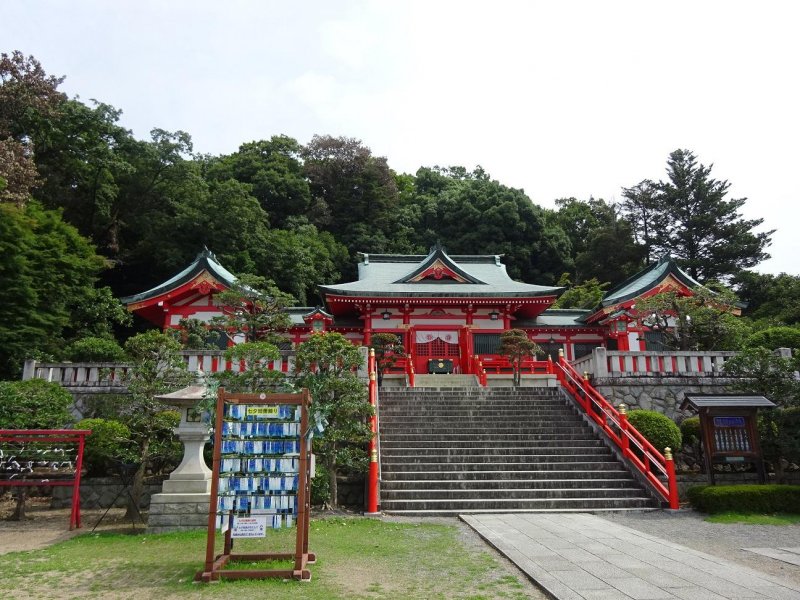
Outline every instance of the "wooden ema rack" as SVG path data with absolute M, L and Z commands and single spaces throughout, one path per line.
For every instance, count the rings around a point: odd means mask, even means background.
M 310 442 L 306 437 L 309 427 L 309 408 L 311 404 L 311 396 L 307 389 L 298 394 L 242 394 L 226 393 L 223 387 L 218 392 L 214 441 L 212 482 L 209 508 L 206 556 L 204 568 L 195 575 L 195 582 L 217 582 L 221 579 L 261 579 L 274 577 L 307 581 L 311 580 L 311 572 L 305 567 L 315 562 L 316 556 L 308 550 L 310 502 Z M 232 512 L 227 515 L 223 512 L 223 518 L 229 518 L 229 525 L 224 534 L 223 553 L 215 555 L 216 527 L 219 502 L 222 445 L 225 440 L 223 425 L 227 407 L 236 405 L 253 406 L 300 406 L 299 435 L 292 439 L 297 440 L 299 453 L 299 467 L 297 473 L 296 536 L 295 551 L 291 553 L 232 553 L 233 543 L 231 522 Z M 275 560 L 294 560 L 293 569 L 234 570 L 225 568 L 231 562 L 270 561 Z M 246 455 L 242 453 L 240 460 L 246 460 Z
M 80 502 L 80 488 L 82 465 L 86 436 L 91 435 L 91 430 L 57 429 L 50 430 L 34 429 L 18 430 L 0 429 L 0 490 L 4 487 L 46 487 L 68 486 L 72 487 L 71 511 L 69 525 L 70 530 L 81 527 Z M 55 447 L 65 445 L 74 445 L 74 455 L 67 456 L 63 448 Z

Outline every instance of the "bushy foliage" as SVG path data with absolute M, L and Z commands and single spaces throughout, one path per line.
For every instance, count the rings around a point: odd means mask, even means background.
M 796 327 L 777 326 L 767 328 L 756 332 L 747 337 L 744 343 L 744 347 L 751 348 L 760 347 L 770 350 L 774 350 L 778 348 L 800 349 L 800 328 Z
M 224 371 L 212 374 L 219 386 L 223 387 L 230 392 L 256 392 L 273 390 L 286 378 L 282 372 L 268 369 L 270 363 L 281 358 L 280 352 L 276 346 L 267 342 L 245 342 L 228 348 L 224 354 L 225 360 L 235 363 L 244 363 L 244 369 L 237 371 Z
M 67 349 L 67 359 L 74 362 L 121 362 L 125 360 L 126 356 L 122 347 L 113 339 L 93 337 L 87 337 L 74 341 Z
M 655 411 L 645 410 L 633 410 L 628 415 L 628 420 L 659 452 L 663 452 L 666 447 L 670 447 L 674 452 L 681 448 L 682 439 L 679 427 L 668 417 Z
M 800 406 L 786 408 L 777 408 L 762 412 L 758 421 L 759 435 L 764 458 L 772 464 L 779 482 L 783 480 L 784 472 L 782 460 L 793 462 L 800 462 Z
M 680 424 L 680 431 L 683 444 L 692 445 L 697 444 L 701 442 L 701 435 L 700 416 L 694 416 L 684 419 Z
M 297 386 L 309 388 L 314 403 L 312 409 L 326 423 L 324 431 L 314 437 L 313 446 L 319 462 L 326 468 L 329 478 L 331 506 L 336 506 L 338 489 L 336 477 L 339 472 L 349 471 L 364 472 L 368 466 L 368 458 L 364 447 L 373 436 L 367 420 L 374 412 L 368 400 L 366 384 L 357 377 L 356 369 L 363 363 L 359 350 L 340 333 L 328 332 L 313 335 L 299 346 L 296 357 Z
M 124 423 L 111 419 L 90 418 L 79 421 L 76 425 L 76 429 L 85 429 L 93 431 L 86 439 L 86 444 L 84 452 L 84 467 L 88 469 L 90 475 L 99 476 L 108 474 L 111 470 L 112 461 L 119 461 L 125 463 L 130 462 L 135 459 L 135 452 L 133 452 L 130 430 Z
M 736 379 L 731 388 L 737 392 L 761 394 L 782 407 L 800 405 L 800 382 L 795 377 L 795 373 L 800 367 L 800 354 L 790 358 L 779 356 L 763 347 L 747 348 L 727 361 L 723 368 L 725 374 Z
M 57 384 L 38 379 L 32 379 L 25 381 L 0 381 L 0 428 L 11 429 L 60 429 L 70 424 L 75 420 L 69 410 L 73 404 L 73 399 L 69 392 Z
M 800 485 L 770 485 L 695 486 L 689 488 L 687 494 L 692 506 L 697 510 L 708 513 L 732 512 L 747 513 L 773 513 L 777 512 L 800 513 Z

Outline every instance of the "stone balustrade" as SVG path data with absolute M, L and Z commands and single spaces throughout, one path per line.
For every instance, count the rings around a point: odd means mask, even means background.
M 734 351 L 611 351 L 597 346 L 592 353 L 572 362 L 573 367 L 580 373 L 587 373 L 595 379 L 645 377 L 713 377 L 721 375 L 724 363 L 738 353 Z
M 66 362 L 38 362 L 30 358 L 24 363 L 22 380 L 38 378 L 57 383 L 71 391 L 83 394 L 90 393 L 126 393 L 126 378 L 131 365 L 125 363 L 107 362 L 78 363 Z M 239 371 L 244 369 L 245 365 L 239 362 L 225 361 L 222 350 L 187 350 L 180 353 L 190 372 L 202 371 L 209 373 L 224 371 Z M 281 351 L 281 358 L 269 363 L 269 369 L 289 373 L 294 371 L 295 351 Z

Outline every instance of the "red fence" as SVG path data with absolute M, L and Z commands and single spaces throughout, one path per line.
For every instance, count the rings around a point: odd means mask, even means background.
M 678 492 L 673 457 L 668 447 L 663 455 L 654 447 L 628 422 L 626 412 L 618 410 L 605 399 L 585 378 L 581 377 L 561 354 L 556 365 L 556 374 L 563 388 L 567 390 L 579 406 L 606 434 L 622 453 L 644 476 L 657 493 L 667 501 L 671 509 L 679 509 Z
M 0 486 L 21 487 L 38 487 L 73 486 L 70 521 L 70 530 L 81 527 L 80 510 L 80 481 L 86 436 L 91 434 L 91 430 L 10 430 L 0 429 L 0 443 L 10 444 L 3 448 L 2 459 L 4 464 L 0 478 Z M 74 457 L 70 460 L 66 460 L 66 449 L 59 447 L 67 444 L 74 445 Z

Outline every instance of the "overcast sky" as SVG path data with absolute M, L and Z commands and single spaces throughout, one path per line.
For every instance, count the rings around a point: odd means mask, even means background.
M 538 204 L 549 207 L 557 197 L 621 199 L 621 190 L 646 178 L 662 179 L 668 154 L 679 147 L 692 150 L 704 164 L 714 163 L 713 176 L 731 181 L 730 197 L 748 197 L 744 216 L 765 218 L 765 228 L 777 229 L 762 272 L 800 274 L 799 189 L 797 170 L 800 160 L 800 3 L 763 1 L 575 2 L 426 1 L 344 2 L 211 1 L 5 0 L 0 1 L 0 51 L 20 50 L 39 59 L 49 74 L 68 76 L 61 89 L 84 100 L 97 99 L 123 109 L 122 125 L 144 138 L 152 127 L 190 132 L 196 152 L 216 154 L 234 152 L 241 143 L 284 133 L 306 143 L 314 133 L 358 137 L 399 172 L 414 172 L 422 165 L 480 165 L 502 183 L 523 189 Z

